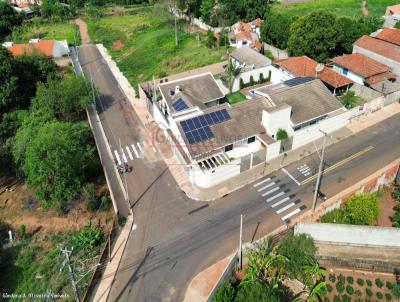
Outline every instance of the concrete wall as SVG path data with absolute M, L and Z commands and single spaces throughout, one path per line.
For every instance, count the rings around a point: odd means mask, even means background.
M 400 62 L 396 61 L 393 60 L 380 55 L 373 52 L 357 46 L 353 44 L 353 53 L 359 53 L 364 55 L 381 63 L 391 67 L 393 72 L 394 73 L 400 76 Z
M 325 119 L 320 121 L 313 125 L 296 131 L 294 132 L 293 137 L 292 149 L 295 149 L 322 137 L 322 133 L 319 130 L 329 133 L 342 128 L 346 126 L 349 120 L 347 111 L 343 111 L 343 112 L 335 116 L 329 117 Z
M 381 96 L 364 104 L 348 110 L 349 118 L 350 119 L 354 118 L 363 114 L 364 114 L 376 111 L 384 107 L 385 105 L 385 97 Z
M 275 138 L 277 133 L 279 129 L 282 129 L 288 132 L 289 132 L 290 124 L 291 106 L 288 106 L 288 105 L 270 112 L 263 110 L 262 115 L 262 124 L 266 130 L 267 134 L 274 138 Z
M 54 45 L 53 52 L 53 56 L 54 58 L 58 58 L 69 55 L 69 51 L 68 44 L 66 40 L 61 40 L 63 41 L 56 41 Z
M 345 225 L 339 224 L 317 223 L 304 223 L 302 222 L 297 224 L 294 229 L 295 234 L 308 234 L 316 241 L 328 242 L 344 244 L 357 245 L 385 246 L 392 247 L 400 247 L 400 229 L 398 228 L 385 227 L 365 226 Z
M 265 51 L 270 50 L 275 59 L 279 60 L 282 59 L 286 59 L 290 56 L 288 56 L 288 52 L 285 50 L 280 49 L 266 43 L 263 43 L 264 49 Z
M 270 82 L 273 84 L 281 83 L 281 82 L 294 78 L 291 74 L 283 71 L 271 65 L 270 68 L 271 73 L 271 77 Z
M 232 91 L 234 92 L 240 90 L 240 78 L 242 78 L 245 85 L 246 84 L 250 82 L 250 75 L 251 77 L 252 75 L 255 82 L 259 81 L 260 73 L 262 73 L 264 77 L 264 79 L 267 79 L 269 74 L 270 66 L 265 66 L 263 67 L 243 72 L 234 80 L 233 88 Z
M 281 147 L 281 141 L 276 141 L 276 142 L 267 146 L 267 151 L 266 160 L 269 160 L 279 156 Z

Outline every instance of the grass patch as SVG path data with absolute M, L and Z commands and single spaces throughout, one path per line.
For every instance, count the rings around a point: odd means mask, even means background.
M 319 9 L 326 9 L 331 11 L 338 15 L 342 16 L 346 16 L 354 18 L 362 16 L 361 5 L 361 1 L 357 0 L 317 0 L 305 3 L 289 4 L 276 3 L 273 7 L 274 12 L 286 14 L 291 16 L 295 16 L 304 15 L 308 13 L 312 10 Z M 367 3 L 369 14 L 371 16 L 375 16 L 379 17 L 384 15 L 387 6 L 396 4 L 399 2 L 396 0 L 368 0 Z
M 146 8 L 128 16 L 114 16 L 97 19 L 90 19 L 86 20 L 88 25 L 90 36 L 95 43 L 103 43 L 117 63 L 120 69 L 133 85 L 150 80 L 152 77 L 159 78 L 200 67 L 219 62 L 227 58 L 226 48 L 214 49 L 209 49 L 199 40 L 204 38 L 202 35 L 198 41 L 195 36 L 178 29 L 178 48 L 175 44 L 175 34 L 173 25 L 170 22 L 161 20 L 154 15 L 151 9 Z M 122 47 L 115 48 L 115 41 L 122 41 Z M 180 22 L 179 27 L 182 30 L 186 25 Z
M 75 38 L 78 45 L 81 43 L 81 40 L 78 28 L 72 21 L 68 21 L 56 23 L 43 23 L 36 20 L 31 22 L 26 22 L 21 26 L 16 28 L 8 39 L 16 43 L 27 43 L 31 38 L 49 39 L 62 40 L 66 39 L 70 45 L 75 45 Z
M 234 93 L 226 95 L 226 97 L 229 103 L 232 104 L 238 103 L 242 101 L 246 100 L 246 99 L 245 95 L 240 92 L 234 92 Z

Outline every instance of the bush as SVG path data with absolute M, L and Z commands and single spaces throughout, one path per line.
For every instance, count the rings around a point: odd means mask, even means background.
M 347 287 L 346 285 L 346 291 L 350 296 L 353 295 L 354 291 L 354 288 L 352 286 L 348 285 Z
M 104 237 L 102 232 L 100 228 L 95 226 L 92 226 L 90 222 L 85 225 L 85 226 L 81 231 L 74 235 L 73 234 L 73 239 L 72 239 L 75 246 L 78 247 L 85 249 L 93 249 L 93 248 L 98 246 L 104 241 Z
M 271 287 L 268 287 L 265 283 L 259 282 L 252 282 L 250 283 L 242 283 L 239 288 L 236 294 L 235 302 L 278 302 L 282 301 L 282 300 L 277 290 Z
M 345 278 L 341 273 L 338 277 L 339 282 L 343 283 L 344 285 L 345 281 Z
M 263 73 L 260 73 L 259 75 L 259 79 L 258 83 L 260 83 L 260 84 L 265 82 L 265 79 Z
M 370 280 L 366 280 L 367 285 L 370 287 L 372 286 L 372 281 Z
M 101 199 L 99 209 L 102 211 L 106 211 L 110 209 L 112 204 L 111 201 L 111 199 L 106 195 L 102 196 Z
M 251 75 L 250 77 L 249 86 L 254 86 L 255 82 L 253 76 Z
M 372 297 L 373 295 L 373 293 L 370 288 L 366 288 L 366 293 L 368 297 Z
M 280 129 L 277 131 L 276 138 L 278 140 L 284 140 L 288 138 L 288 134 L 287 134 L 286 130 L 282 129 Z
M 94 211 L 98 209 L 100 205 L 99 199 L 96 197 L 93 183 L 90 183 L 86 185 L 84 189 L 86 197 L 87 204 L 87 208 L 91 211 Z
M 126 221 L 126 217 L 123 216 L 118 213 L 118 224 L 121 228 L 122 227 L 125 225 Z
M 266 50 L 268 51 L 265 51 L 265 56 L 269 58 L 269 59 L 273 61 L 274 59 L 274 57 L 271 51 L 270 50 Z
M 343 292 L 345 288 L 344 283 L 340 281 L 336 284 L 336 288 L 338 292 L 339 293 L 343 293 Z
M 375 284 L 380 288 L 382 288 L 384 284 L 381 279 L 380 280 L 379 278 L 375 280 Z
M 342 301 L 345 302 L 351 302 L 351 298 L 349 296 L 345 295 L 342 296 Z
M 381 292 L 377 292 L 376 295 L 379 300 L 383 299 L 383 294 Z
M 339 296 L 335 295 L 333 299 L 333 302 L 341 302 L 341 298 L 340 300 Z
M 273 71 L 269 70 L 267 81 L 268 82 L 271 80 L 272 72 Z
M 328 292 L 331 293 L 333 289 L 333 287 L 329 284 L 327 284 L 326 287 Z
M 241 89 L 245 88 L 245 85 L 242 78 L 240 78 L 239 83 L 239 88 Z
M 393 296 L 397 299 L 400 299 L 400 283 L 397 284 L 397 285 L 393 287 L 392 292 Z
M 400 186 L 396 186 L 392 193 L 392 196 L 395 200 L 400 201 Z
M 380 200 L 378 194 L 373 194 L 363 193 L 352 197 L 346 202 L 344 206 L 346 211 L 350 217 L 352 224 L 359 225 L 371 225 L 377 222 L 380 212 Z
M 391 301 L 392 300 L 392 296 L 390 294 L 386 293 L 385 296 L 386 301 Z
M 335 274 L 329 274 L 329 280 L 333 283 L 337 282 L 336 281 L 336 277 Z
M 363 286 L 364 284 L 364 280 L 360 278 L 357 279 L 357 283 L 359 286 Z
M 346 278 L 348 283 L 352 285 L 354 282 L 354 278 L 350 276 L 349 276 Z
M 215 302 L 229 302 L 233 301 L 235 294 L 235 290 L 231 283 L 229 282 L 225 282 L 218 288 L 214 296 L 212 301 Z
M 391 282 L 387 281 L 386 284 L 386 288 L 390 290 L 392 290 L 394 286 Z
M 346 212 L 343 208 L 339 208 L 331 211 L 322 216 L 321 221 L 321 222 L 326 223 L 332 223 L 345 224 L 349 224 L 351 223 L 349 218 Z
M 26 227 L 23 223 L 20 227 L 20 230 L 22 239 L 26 239 L 27 235 L 26 237 Z

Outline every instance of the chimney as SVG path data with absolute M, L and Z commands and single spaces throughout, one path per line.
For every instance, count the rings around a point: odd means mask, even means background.
M 178 84 L 175 88 L 175 95 L 178 94 L 181 90 L 180 91 L 180 87 Z

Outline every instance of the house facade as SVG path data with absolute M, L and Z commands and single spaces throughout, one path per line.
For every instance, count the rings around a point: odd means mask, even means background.
M 249 47 L 249 48 L 257 50 L 258 52 L 262 50 L 262 45 L 260 41 L 260 27 L 263 22 L 264 21 L 258 18 L 248 23 L 242 22 L 238 22 L 231 26 L 230 32 L 228 34 L 229 42 L 231 47 L 239 48 L 245 46 Z
M 6 47 L 13 56 L 18 56 L 26 54 L 38 53 L 54 59 L 58 59 L 69 55 L 69 48 L 66 40 L 58 41 L 54 40 L 30 39 L 29 43 L 23 44 L 15 44 L 12 42 L 7 42 L 3 43 L 3 46 Z

